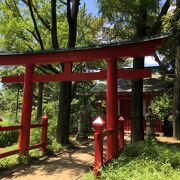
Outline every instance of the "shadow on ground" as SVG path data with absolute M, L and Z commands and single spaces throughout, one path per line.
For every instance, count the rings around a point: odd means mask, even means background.
M 39 160 L 34 163 L 33 164 L 28 166 L 28 165 L 22 168 L 11 170 L 10 170 L 1 174 L 0 177 L 1 178 L 5 180 L 6 179 L 40 179 L 36 177 L 38 176 L 43 178 L 41 179 L 55 179 L 60 177 L 63 178 L 63 177 L 67 179 L 76 179 L 79 177 L 93 165 L 94 159 L 94 143 L 91 139 L 91 141 L 85 144 L 80 146 L 80 148 L 76 148 L 75 150 L 70 151 L 66 151 L 62 153 L 57 153 L 53 156 L 51 157 L 47 157 L 42 160 Z

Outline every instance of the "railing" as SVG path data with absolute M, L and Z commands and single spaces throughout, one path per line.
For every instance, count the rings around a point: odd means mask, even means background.
M 106 123 L 100 116 L 94 120 L 92 124 L 94 128 L 95 132 L 94 133 L 94 144 L 95 142 L 94 148 L 95 154 L 94 171 L 94 175 L 97 176 L 99 168 L 104 165 L 109 161 L 112 159 L 103 158 L 103 146 L 104 138 L 108 136 L 113 134 L 113 130 L 104 130 L 105 125 Z M 130 125 L 130 120 L 123 120 L 125 119 L 121 116 L 118 120 L 118 141 L 119 145 L 118 150 L 120 151 L 124 149 L 124 130 L 128 130 L 129 131 L 131 130 Z M 162 122 L 159 120 L 154 120 L 154 131 L 157 132 L 162 132 Z M 146 132 L 146 122 L 144 119 L 144 129 Z M 103 160 L 106 159 L 105 161 Z
M 157 119 L 153 120 L 154 133 L 162 133 L 163 132 L 162 127 L 162 121 Z M 130 119 L 129 121 L 129 119 L 125 119 L 124 124 L 124 130 L 127 131 L 131 131 Z M 146 120 L 143 120 L 144 131 L 146 132 Z
M 105 137 L 113 134 L 114 133 L 113 130 L 103 130 L 105 125 L 105 122 L 100 116 L 94 120 L 92 126 L 93 124 L 94 130 L 95 128 L 94 137 L 95 144 L 94 147 L 95 154 L 94 171 L 94 175 L 96 176 L 98 175 L 98 171 L 100 167 L 104 165 L 109 161 L 112 159 L 110 159 L 104 158 L 106 159 L 104 162 L 103 153 L 103 141 Z M 118 149 L 120 151 L 124 149 L 124 120 L 121 116 L 118 121 L 118 140 L 119 144 Z
M 47 136 L 48 122 L 48 118 L 46 115 L 42 117 L 42 122 L 38 124 L 31 124 L 30 128 L 37 128 L 41 127 L 42 128 L 41 141 L 39 144 L 35 144 L 30 146 L 29 147 L 26 151 L 38 148 L 41 148 L 41 150 L 43 153 L 46 151 L 47 143 Z M 5 152 L 0 154 L 0 158 L 2 158 L 12 155 L 16 154 L 20 154 L 20 153 L 24 154 L 20 148 L 18 149 L 16 149 L 11 151 Z M 21 130 L 22 128 L 22 126 L 18 125 L 20 126 L 6 126 L 4 127 L 0 126 L 0 131 L 6 131 L 17 130 Z

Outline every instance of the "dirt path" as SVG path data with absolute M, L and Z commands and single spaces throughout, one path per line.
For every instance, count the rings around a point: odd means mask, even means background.
M 94 159 L 94 149 L 93 142 L 91 142 L 85 145 L 82 145 L 80 149 L 73 152 L 65 152 L 55 157 L 48 158 L 48 159 L 40 163 L 31 165 L 30 167 L 27 167 L 19 171 L 7 176 L 7 173 L 5 176 L 7 177 L 0 177 L 1 180 L 13 179 L 14 180 L 37 180 L 35 179 L 42 180 L 62 180 L 77 180 L 82 179 L 82 175 L 93 165 Z

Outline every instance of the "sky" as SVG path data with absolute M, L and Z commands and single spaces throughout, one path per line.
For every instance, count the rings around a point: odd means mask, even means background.
M 96 0 L 82 0 L 82 4 L 81 2 L 82 5 L 85 1 L 86 4 L 87 12 L 91 12 L 93 16 L 94 15 L 97 16 L 98 14 L 98 10 Z

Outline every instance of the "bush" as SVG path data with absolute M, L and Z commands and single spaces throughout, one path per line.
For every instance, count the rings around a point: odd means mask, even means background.
M 156 142 L 138 142 L 140 143 L 131 144 L 127 145 L 127 146 L 124 151 L 119 157 L 117 160 L 114 160 L 106 166 L 100 170 L 101 172 L 101 179 L 106 180 L 129 180 L 133 179 L 134 180 L 155 180 L 153 179 L 160 180 L 174 180 L 179 179 L 180 175 L 180 152 L 178 148 L 174 146 L 163 145 Z M 88 173 L 87 179 L 91 179 L 93 180 L 93 176 L 92 178 Z
M 14 130 L 12 131 L 0 131 L 0 146 L 3 147 L 9 146 L 18 141 L 18 137 L 19 135 L 18 130 Z M 3 122 L 1 122 L 1 126 L 14 126 L 15 124 L 15 123 L 9 120 L 3 120 Z

